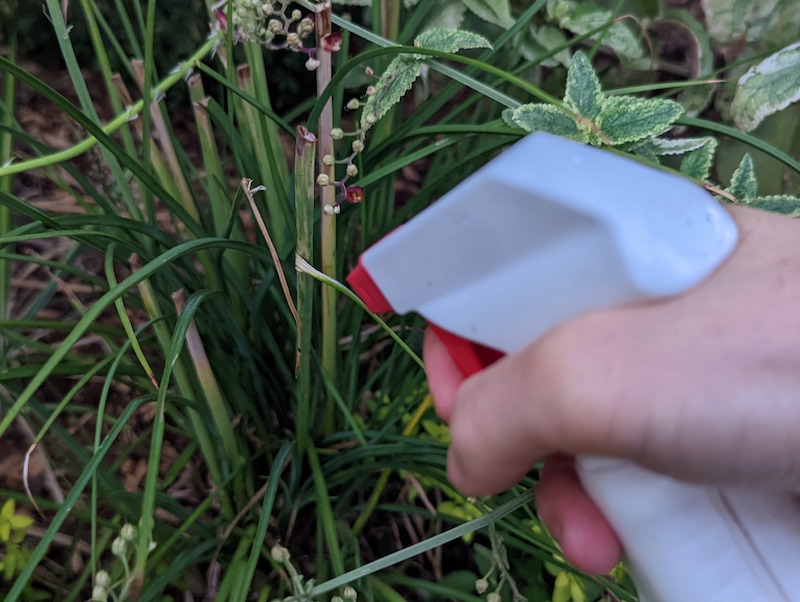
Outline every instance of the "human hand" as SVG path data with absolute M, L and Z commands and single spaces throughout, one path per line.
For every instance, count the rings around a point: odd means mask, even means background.
M 439 413 L 451 424 L 451 448 L 447 465 L 451 482 L 468 495 L 488 495 L 516 484 L 538 459 L 548 457 L 536 495 L 539 513 L 572 563 L 589 572 L 607 572 L 619 558 L 620 546 L 611 528 L 580 486 L 570 457 L 577 455 L 597 455 L 624 458 L 678 478 L 709 483 L 739 483 L 800 492 L 800 326 L 800 221 L 743 208 L 731 209 L 740 229 L 740 244 L 726 264 L 697 288 L 677 298 L 587 314 L 552 330 L 535 343 L 464 382 L 441 343 L 429 332 L 425 346 L 426 370 Z

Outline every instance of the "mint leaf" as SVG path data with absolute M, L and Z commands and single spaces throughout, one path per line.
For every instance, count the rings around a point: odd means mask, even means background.
M 706 144 L 697 149 L 687 154 L 680 166 L 680 171 L 686 175 L 692 178 L 703 181 L 707 180 L 710 174 L 715 152 L 718 144 L 716 139 L 709 137 Z
M 750 69 L 739 79 L 735 96 L 731 106 L 731 110 L 736 126 L 745 131 L 752 131 L 768 116 L 788 106 L 794 102 L 800 100 L 800 41 L 782 49 Z
M 576 123 L 572 118 L 556 107 L 548 104 L 532 103 L 517 108 L 512 114 L 512 119 L 515 124 L 529 132 L 542 131 L 585 142 L 585 136 L 579 129 Z
M 683 114 L 683 108 L 676 102 L 664 99 L 641 99 L 630 96 L 623 96 L 617 97 L 607 96 L 597 122 L 606 136 L 615 144 L 637 141 L 648 137 L 660 135 L 670 129 L 672 123 Z
M 604 103 L 604 96 L 602 92 L 600 82 L 589 60 L 583 52 L 578 52 L 573 56 L 568 72 L 566 86 L 566 91 L 564 99 L 567 106 L 573 109 L 588 119 L 593 120 L 599 115 Z
M 368 129 L 372 125 L 366 119 L 372 114 L 375 120 L 379 119 L 389 111 L 391 107 L 398 103 L 409 89 L 410 90 L 421 71 L 421 62 L 405 56 L 401 56 L 394 59 L 376 84 L 376 93 L 368 98 L 362 114 L 361 124 L 363 128 Z
M 745 153 L 739 165 L 731 177 L 730 185 L 726 190 L 738 200 L 742 202 L 748 203 L 756 197 L 758 188 L 754 168 L 753 160 L 749 154 Z
M 491 44 L 487 39 L 480 35 L 467 31 L 454 29 L 435 28 L 425 31 L 415 39 L 414 46 L 451 53 L 455 53 L 462 49 L 481 48 L 492 48 Z
M 755 198 L 747 204 L 748 206 L 764 210 L 783 214 L 795 217 L 800 216 L 800 197 L 785 195 L 770 195 Z
M 509 0 L 462 0 L 468 9 L 477 16 L 486 21 L 505 28 L 511 27 L 515 22 L 511 15 Z

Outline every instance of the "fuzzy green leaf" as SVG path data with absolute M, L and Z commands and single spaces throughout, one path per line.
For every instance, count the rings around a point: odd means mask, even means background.
M 614 21 L 614 13 L 589 2 L 576 3 L 571 0 L 548 0 L 548 14 L 557 21 L 560 26 L 578 35 L 583 35 L 604 25 L 611 23 L 602 38 L 603 44 L 611 48 L 621 58 L 631 61 L 643 58 L 646 53 L 638 35 L 627 21 Z
M 568 106 L 590 120 L 594 120 L 600 113 L 604 103 L 604 97 L 599 80 L 587 56 L 582 52 L 577 52 L 573 57 L 568 73 L 564 100 Z
M 726 44 L 738 39 L 742 39 L 750 42 L 762 40 L 767 40 L 778 47 L 797 39 L 800 34 L 800 4 L 795 0 L 761 0 L 757 2 L 752 0 L 702 0 L 701 4 L 704 12 L 709 34 L 717 43 Z
M 483 36 L 467 31 L 454 29 L 436 28 L 425 31 L 415 39 L 414 46 L 451 53 L 455 53 L 462 49 L 483 48 L 491 48 L 491 43 Z
M 543 66 L 550 67 L 561 65 L 568 68 L 571 60 L 569 50 L 565 48 L 567 39 L 562 29 L 548 25 L 538 27 L 531 25 L 519 37 L 516 42 L 520 53 L 527 61 L 537 62 Z M 550 57 L 543 59 L 539 58 L 557 48 L 563 48 L 559 52 Z
M 512 115 L 513 123 L 529 132 L 542 131 L 585 142 L 584 136 L 573 119 L 555 106 L 537 103 L 532 103 L 521 106 L 515 110 Z
M 710 137 L 698 137 L 694 138 L 685 138 L 675 139 L 653 138 L 648 141 L 653 147 L 655 154 L 662 156 L 680 155 L 697 150 L 710 143 Z
M 739 165 L 733 174 L 727 191 L 737 199 L 742 202 L 748 203 L 756 197 L 758 187 L 754 169 L 753 160 L 749 154 L 745 153 Z
M 486 21 L 505 28 L 511 27 L 514 23 L 514 19 L 511 16 L 511 12 L 509 0 L 464 0 L 464 3 L 470 11 L 482 19 Z
M 800 100 L 800 41 L 782 49 L 750 69 L 739 79 L 735 96 L 731 108 L 735 124 L 744 131 L 752 131 L 768 116 Z
M 680 172 L 692 178 L 703 181 L 707 180 L 710 174 L 717 145 L 717 140 L 709 137 L 706 144 L 699 148 L 687 154 L 681 163 L 680 168 Z
M 672 123 L 683 114 L 683 108 L 676 102 L 664 99 L 642 99 L 630 96 L 624 96 L 616 97 L 607 97 L 597 122 L 607 137 L 615 144 L 637 141 L 648 137 L 660 135 L 670 129 Z
M 405 56 L 394 58 L 376 85 L 376 93 L 368 98 L 363 110 L 361 124 L 364 129 L 372 126 L 367 120 L 370 115 L 374 116 L 375 120 L 379 119 L 389 111 L 393 106 L 399 102 L 408 90 L 410 90 L 421 71 L 421 62 Z
M 459 29 L 463 23 L 465 18 L 466 8 L 461 0 L 451 1 L 443 4 L 440 10 L 430 23 L 430 27 L 434 28 Z
M 795 217 L 800 216 L 800 197 L 788 195 L 770 195 L 755 198 L 748 203 L 748 206 L 764 210 L 778 213 Z

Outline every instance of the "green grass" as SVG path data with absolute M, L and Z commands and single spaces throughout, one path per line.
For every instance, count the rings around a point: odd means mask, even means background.
M 98 571 L 107 571 L 121 599 L 181 599 L 184 591 L 221 600 L 277 600 L 292 595 L 302 579 L 308 599 L 328 600 L 350 584 L 364 600 L 479 600 L 472 585 L 491 565 L 491 542 L 508 554 L 510 575 L 531 602 L 551 599 L 554 571 L 580 575 L 588 599 L 636 600 L 629 578 L 592 580 L 564 564 L 532 509 L 536 472 L 517 488 L 472 506 L 446 482 L 446 432 L 432 411 L 420 357 L 423 323 L 418 317 L 376 316 L 342 283 L 361 251 L 425 207 L 525 133 L 503 122 L 501 111 L 534 101 L 563 106 L 564 68 L 540 65 L 566 48 L 596 53 L 601 73 L 619 93 L 672 94 L 706 85 L 721 95 L 720 81 L 661 82 L 622 65 L 597 39 L 608 32 L 609 22 L 530 58 L 519 53 L 519 35 L 547 21 L 545 0 L 525 6 L 509 29 L 468 20 L 493 42 L 493 48 L 456 55 L 414 47 L 412 42 L 441 4 L 422 0 L 411 10 L 395 0 L 352 12 L 353 20 L 335 6 L 332 24 L 346 32 L 329 76 L 276 70 L 273 53 L 254 44 L 235 45 L 229 32 L 215 31 L 170 72 L 158 72 L 156 2 L 73 2 L 66 22 L 57 0 L 47 0 L 54 46 L 61 52 L 72 89 L 59 91 L 21 66 L 9 29 L 10 53 L 0 58 L 0 390 L 0 437 L 23 418 L 32 428 L 65 494 L 63 504 L 38 495 L 40 538 L 23 542 L 31 557 L 10 582 L 0 579 L 1 600 L 88 600 Z M 338 216 L 324 215 L 315 176 L 322 170 L 315 152 L 330 153 L 332 124 L 351 131 L 358 116 L 341 108 L 373 81 L 363 72 L 412 53 L 427 57 L 429 95 L 408 95 L 367 138 L 367 148 L 356 160 L 367 198 L 360 206 L 344 204 Z M 48 104 L 47 115 L 68 121 L 76 142 L 67 148 L 51 149 L 20 125 L 22 84 Z M 793 150 L 733 129 L 710 113 L 681 120 L 680 125 L 730 138 L 762 152 L 780 168 L 800 173 Z M 84 212 L 70 215 L 41 210 L 22 191 L 33 180 L 78 200 Z M 68 33 L 77 18 L 85 24 L 96 56 L 93 65 L 79 64 Z M 277 114 L 275 96 L 291 76 L 305 92 L 287 113 Z M 78 571 L 72 571 L 70 549 L 53 544 L 65 537 L 90 545 Z M 127 523 L 136 526 L 135 537 L 120 556 L 112 553 L 113 542 Z M 270 554 L 277 543 L 290 549 L 296 580 Z M 43 284 L 27 295 L 10 284 L 20 273 Z M 127 491 L 128 459 L 145 467 L 134 491 Z M 189 101 L 179 108 L 160 100 L 180 90 Z M 99 71 L 102 91 L 84 81 L 86 67 Z M 432 550 L 441 547 L 461 564 L 442 564 Z M 23 507 L 26 497 L 12 491 L 0 491 L 0 502 L 13 497 Z M 114 10 L 123 31 L 113 33 L 106 10 Z M 443 501 L 461 513 L 430 513 Z M 52 257 L 36 254 L 58 244 L 63 250 Z M 313 9 L 313 3 L 300 0 L 292 8 Z M 89 287 L 67 295 L 74 283 Z M 416 183 L 404 169 L 421 173 Z

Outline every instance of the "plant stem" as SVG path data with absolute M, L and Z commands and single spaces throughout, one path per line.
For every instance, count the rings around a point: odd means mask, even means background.
M 309 274 L 297 273 L 297 307 L 299 318 L 297 372 L 297 383 L 296 436 L 300 453 L 305 451 L 309 443 L 311 417 L 314 413 L 314 402 L 311 389 L 311 351 L 313 311 L 314 280 Z M 296 254 L 307 261 L 311 261 L 313 257 L 314 191 L 316 136 L 303 126 L 297 128 L 295 152 L 295 205 L 296 227 Z
M 336 293 L 328 287 L 322 287 L 322 340 L 321 357 L 323 377 L 327 379 L 335 386 L 337 369 L 337 322 Z M 325 206 L 334 206 L 336 189 L 332 186 L 323 186 L 321 192 L 322 220 L 321 227 L 322 269 L 323 273 L 335 279 L 337 262 L 336 227 L 336 215 L 324 212 Z M 316 71 L 317 93 L 321 95 L 332 79 L 332 62 L 330 52 L 326 51 L 323 44 L 324 37 L 331 33 L 331 4 L 326 2 L 315 6 L 316 17 L 317 57 L 320 63 Z M 334 155 L 334 145 L 331 133 L 333 126 L 333 117 L 332 102 L 328 99 L 320 115 L 318 128 L 318 154 L 321 173 L 326 173 L 332 183 L 335 179 L 335 166 L 325 166 L 322 159 L 326 155 Z M 327 434 L 334 430 L 334 420 L 335 398 L 327 394 L 322 423 L 323 432 Z
M 0 134 L 0 164 L 9 163 L 12 157 L 13 138 L 9 130 L 13 125 L 14 121 L 15 78 L 7 73 L 4 78 L 3 94 L 2 99 L 6 110 L 2 114 L 2 124 L 9 129 Z M 0 319 L 5 320 L 10 317 L 9 303 L 10 299 L 10 260 L 2 259 L 0 263 Z M 0 208 L 0 236 L 4 236 L 11 230 L 11 209 L 3 204 Z M 12 23 L 10 41 L 10 59 L 15 61 L 17 44 L 17 34 L 16 25 Z M 11 175 L 0 177 L 0 190 L 10 193 L 12 185 Z M 0 366 L 5 367 L 6 363 L 5 355 L 7 342 L 4 337 L 0 342 Z M 8 251 L 14 251 L 11 247 Z

